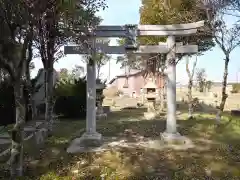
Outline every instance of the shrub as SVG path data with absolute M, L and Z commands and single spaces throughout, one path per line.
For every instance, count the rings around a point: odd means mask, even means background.
M 55 107 L 54 109 L 56 114 L 59 114 L 66 118 L 81 118 L 85 119 L 86 115 L 86 81 L 83 77 L 83 79 L 75 79 L 70 81 L 60 82 L 56 88 L 55 90 L 57 99 L 56 97 Z
M 237 90 L 232 90 L 231 93 L 234 94 L 240 92 Z
M 236 93 L 240 92 L 240 83 L 235 83 L 233 84 L 232 85 L 232 89 L 231 93 Z
M 64 115 L 63 116 L 63 117 L 68 118 L 84 118 L 85 120 L 86 114 L 86 96 L 80 97 L 82 96 L 61 96 L 57 98 L 55 105 L 55 110 L 56 114 Z
M 87 101 L 86 94 L 86 80 L 85 78 L 79 79 L 71 79 L 60 82 L 58 84 L 55 90 L 57 99 L 56 97 L 55 107 L 54 109 L 56 114 L 62 115 L 66 118 L 78 118 L 85 119 L 86 117 L 86 105 Z M 98 79 L 98 83 L 103 83 L 99 81 Z M 100 92 L 101 96 L 103 92 Z

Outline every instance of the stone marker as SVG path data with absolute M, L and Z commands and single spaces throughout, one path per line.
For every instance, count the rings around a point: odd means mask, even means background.
M 96 96 L 97 94 L 96 101 L 96 115 L 97 119 L 107 118 L 107 114 L 105 113 L 104 113 L 102 105 L 104 96 L 103 95 L 102 93 L 104 88 L 105 88 L 105 85 L 103 84 L 97 83 L 96 90 Z
M 151 120 L 155 118 L 156 114 L 155 103 L 156 105 L 156 91 L 157 87 L 154 82 L 150 79 L 144 87 L 145 88 L 143 88 L 146 92 L 145 96 L 147 101 L 147 112 L 144 112 L 144 116 L 147 120 Z

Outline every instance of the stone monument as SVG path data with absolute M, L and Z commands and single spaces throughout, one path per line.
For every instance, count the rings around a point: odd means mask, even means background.
M 156 93 L 157 87 L 154 82 L 150 79 L 144 87 L 143 89 L 144 89 L 146 94 L 145 94 L 147 106 L 147 112 L 144 113 L 144 117 L 149 120 L 155 118 L 156 114 L 155 103 L 156 105 Z
M 97 79 L 96 86 L 96 118 L 99 119 L 104 118 L 102 117 L 106 118 L 107 116 L 106 112 L 105 114 L 102 106 L 102 105 L 104 97 L 103 92 L 104 88 L 105 90 L 105 85 L 99 81 Z

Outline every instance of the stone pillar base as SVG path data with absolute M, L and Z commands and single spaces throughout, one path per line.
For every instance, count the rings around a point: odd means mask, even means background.
M 99 148 L 102 144 L 102 136 L 101 134 L 96 132 L 94 133 L 89 133 L 85 132 L 80 138 L 77 138 L 73 140 L 68 148 L 67 147 L 67 152 L 70 153 L 88 152 L 92 152 L 101 150 Z
M 145 119 L 149 120 L 153 120 L 156 116 L 156 113 L 154 112 L 144 112 L 144 115 Z
M 161 139 L 162 139 L 164 143 L 168 144 L 181 145 L 192 145 L 192 141 L 186 137 L 181 135 L 181 134 L 177 132 L 178 133 L 171 133 L 165 132 L 161 134 Z

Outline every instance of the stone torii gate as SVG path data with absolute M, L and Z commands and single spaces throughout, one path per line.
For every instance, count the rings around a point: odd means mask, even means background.
M 74 139 L 67 151 L 71 153 L 85 151 L 88 146 L 100 146 L 102 141 L 102 135 L 96 131 L 96 114 L 95 110 L 96 98 L 96 70 L 94 61 L 94 57 L 96 53 L 100 52 L 108 54 L 124 54 L 129 52 L 139 55 L 153 53 L 167 53 L 167 124 L 166 131 L 162 137 L 166 139 L 173 138 L 177 138 L 182 137 L 177 133 L 176 122 L 176 65 L 175 61 L 176 57 L 176 53 L 187 54 L 198 52 L 198 45 L 183 45 L 175 42 L 175 36 L 186 36 L 197 33 L 197 28 L 204 26 L 204 21 L 200 21 L 198 22 L 185 24 L 163 25 L 136 25 L 114 26 L 99 26 L 93 31 L 91 36 L 92 40 L 92 48 L 90 50 L 82 46 L 64 46 L 64 54 L 91 54 L 92 58 L 87 65 L 87 120 L 86 131 L 81 138 Z M 167 36 L 167 42 L 158 45 L 146 46 L 137 46 L 137 36 Z M 97 37 L 117 37 L 126 38 L 126 44 L 122 46 L 109 46 L 103 43 L 95 41 Z

